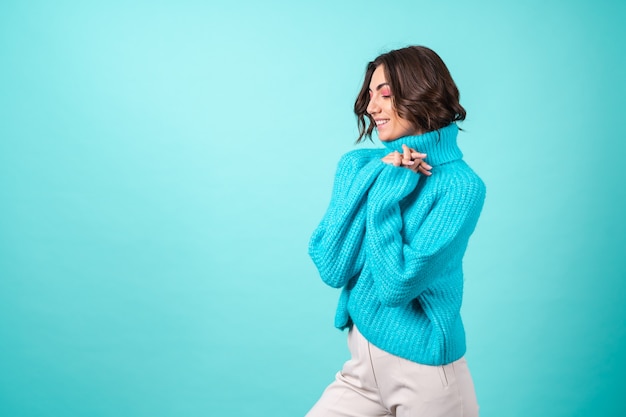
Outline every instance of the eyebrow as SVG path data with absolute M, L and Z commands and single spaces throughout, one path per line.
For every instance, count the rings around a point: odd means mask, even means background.
M 377 91 L 381 89 L 381 88 L 385 86 L 389 86 L 389 83 L 386 82 L 384 83 L 379 84 L 376 88 Z M 371 88 L 368 88 L 369 91 L 372 91 Z

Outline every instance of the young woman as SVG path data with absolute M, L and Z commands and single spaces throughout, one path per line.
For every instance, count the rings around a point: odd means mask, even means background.
M 339 161 L 330 206 L 310 241 L 309 253 L 325 283 L 341 290 L 334 326 L 340 329 L 348 328 L 348 343 L 352 356 L 307 415 L 308 417 L 339 416 L 349 417 L 392 416 L 431 417 L 478 416 L 478 408 L 473 383 L 464 356 L 466 349 L 464 328 L 460 315 L 463 290 L 462 258 L 481 211 L 485 195 L 485 184 L 464 161 L 457 145 L 458 121 L 464 120 L 466 112 L 459 102 L 459 92 L 445 64 L 435 52 L 423 46 L 413 46 L 384 53 L 368 64 L 363 85 L 354 105 L 360 133 L 358 141 L 371 136 L 374 128 L 385 149 L 362 149 L 349 152 Z

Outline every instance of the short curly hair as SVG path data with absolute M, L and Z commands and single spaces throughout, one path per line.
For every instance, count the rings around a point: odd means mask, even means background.
M 360 142 L 366 137 L 370 139 L 375 125 L 373 118 L 366 112 L 370 100 L 369 87 L 373 73 L 378 66 L 382 65 L 393 96 L 393 105 L 399 116 L 411 122 L 416 129 L 422 133 L 437 130 L 448 125 L 453 122 L 464 120 L 466 116 L 466 112 L 459 102 L 459 91 L 442 59 L 432 50 L 423 46 L 411 46 L 390 51 L 379 56 L 373 61 L 368 63 L 363 84 L 355 102 L 354 109 L 359 130 L 359 136 L 356 142 Z

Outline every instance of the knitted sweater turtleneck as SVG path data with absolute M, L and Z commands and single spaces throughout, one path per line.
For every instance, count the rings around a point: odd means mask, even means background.
M 458 127 L 453 124 L 439 130 L 416 136 L 409 136 L 383 143 L 386 149 L 362 149 L 349 152 L 342 157 L 338 165 L 330 206 L 310 239 L 309 253 L 325 283 L 336 288 L 342 288 L 334 325 L 342 330 L 354 323 L 367 340 L 387 352 L 421 364 L 438 365 L 450 363 L 462 357 L 466 350 L 464 329 L 460 315 L 463 287 L 462 258 L 481 211 L 485 195 L 485 185 L 464 161 L 456 142 Z M 432 167 L 432 176 L 422 176 L 408 169 L 384 163 L 380 158 L 394 150 L 400 150 L 403 143 L 427 155 L 426 160 Z

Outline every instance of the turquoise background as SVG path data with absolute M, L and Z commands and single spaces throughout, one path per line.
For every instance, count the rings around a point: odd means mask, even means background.
M 331 327 L 338 292 L 323 285 L 307 255 L 308 239 L 328 204 L 334 171 L 339 155 L 353 148 L 357 128 L 351 108 L 367 62 L 383 51 L 411 44 L 429 45 L 443 57 L 457 82 L 468 117 L 459 140 L 467 160 L 489 185 L 485 209 L 466 256 L 466 296 L 463 310 L 468 336 L 468 357 L 484 417 L 533 416 L 626 416 L 626 232 L 624 99 L 626 95 L 625 1 L 434 2 L 430 1 L 235 1 L 212 5 L 201 1 L 3 1 L 0 6 L 0 415 L 10 417 L 53 416 L 303 416 L 348 356 L 344 334 Z

